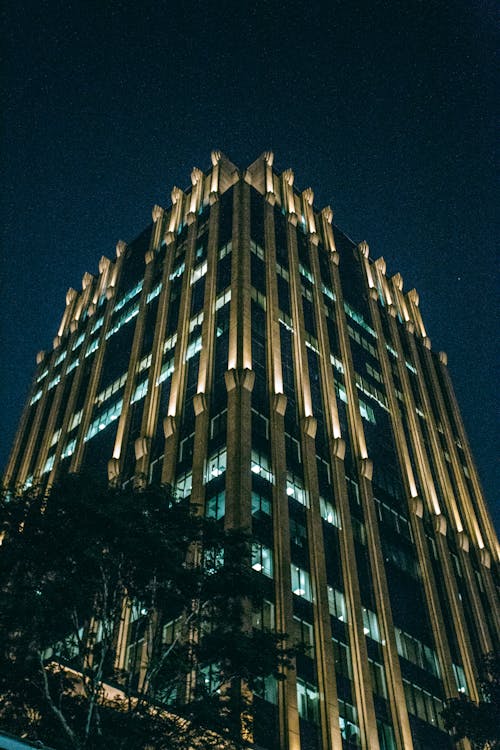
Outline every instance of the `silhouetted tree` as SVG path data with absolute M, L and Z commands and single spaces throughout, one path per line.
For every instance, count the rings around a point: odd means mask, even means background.
M 165 488 L 113 489 L 86 478 L 72 475 L 53 487 L 49 495 L 34 488 L 2 498 L 3 543 L 0 549 L 0 716 L 3 728 L 46 742 L 61 750 L 147 750 L 221 747 L 221 741 L 229 748 L 244 747 L 251 736 L 253 691 L 259 691 L 269 677 L 283 679 L 283 666 L 290 666 L 291 651 L 284 648 L 284 636 L 252 626 L 252 616 L 263 600 L 258 573 L 251 569 L 251 538 L 240 532 L 225 532 L 220 523 L 198 517 L 186 504 L 176 502 Z
M 465 696 L 450 700 L 442 713 L 446 729 L 451 732 L 456 740 L 467 738 L 471 741 L 474 750 L 499 750 L 500 746 L 500 655 L 496 653 L 491 653 L 483 657 L 480 670 L 480 683 L 483 699 L 477 704 Z

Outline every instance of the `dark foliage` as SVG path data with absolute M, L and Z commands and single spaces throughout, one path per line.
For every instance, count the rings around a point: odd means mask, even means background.
M 284 635 L 252 628 L 252 611 L 262 604 L 259 576 L 249 567 L 251 540 L 243 533 L 224 531 L 218 523 L 202 519 L 186 506 L 175 502 L 165 488 L 112 489 L 87 477 L 69 476 L 52 488 L 49 496 L 35 489 L 2 498 L 3 543 L 0 548 L 0 720 L 4 728 L 53 745 L 58 750 L 161 750 L 221 746 L 244 747 L 252 725 L 252 690 L 259 690 L 266 678 L 284 679 L 283 667 L 290 667 L 291 651 L 284 648 Z M 127 639 L 123 642 L 124 624 L 130 620 Z
M 500 750 L 500 653 L 490 653 L 484 657 L 481 666 L 481 680 L 480 685 L 484 699 L 477 704 L 464 696 L 448 701 L 447 706 L 442 713 L 446 728 L 451 731 L 456 740 L 468 737 L 474 750 Z

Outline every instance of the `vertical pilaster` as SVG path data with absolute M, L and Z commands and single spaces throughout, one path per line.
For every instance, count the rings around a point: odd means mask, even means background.
M 413 747 L 394 632 L 394 627 L 384 564 L 377 518 L 375 512 L 371 482 L 373 469 L 372 461 L 368 456 L 356 388 L 354 366 L 348 336 L 340 278 L 337 266 L 332 265 L 335 293 L 337 297 L 336 310 L 340 344 L 344 369 L 351 444 L 355 459 L 357 460 L 360 495 L 364 515 L 368 550 L 378 620 L 382 638 L 385 643 L 383 653 L 389 702 L 397 748 L 405 749 Z M 360 262 L 363 263 L 363 257 L 368 254 L 368 246 L 363 242 L 360 246 Z
M 283 380 L 281 360 L 279 312 L 276 272 L 276 251 L 274 213 L 272 207 L 273 201 L 264 203 L 264 218 L 266 273 L 266 303 L 267 311 L 266 324 L 268 387 L 270 398 L 271 458 L 275 482 L 273 486 L 273 518 L 276 626 L 278 632 L 292 633 L 293 614 L 291 576 L 290 532 L 288 501 L 286 493 L 286 461 L 284 416 L 286 408 L 286 397 L 283 392 Z M 280 737 L 284 750 L 300 750 L 300 735 L 297 705 L 297 687 L 295 670 L 286 670 L 286 680 L 278 683 L 278 702 Z M 272 170 L 268 163 L 271 176 L 266 172 L 267 193 L 271 196 L 272 180 Z
M 251 393 L 253 389 L 255 374 L 252 368 L 251 347 L 250 248 L 250 202 L 249 187 L 241 178 L 234 187 L 233 216 L 230 318 L 228 368 L 225 374 L 225 383 L 228 394 L 227 431 L 226 507 L 225 522 L 226 528 L 251 529 L 251 480 L 250 469 L 251 447 Z
M 165 453 L 162 471 L 162 482 L 166 484 L 173 484 L 175 479 L 178 449 L 179 445 L 179 433 L 180 421 L 182 413 L 187 371 L 187 363 L 186 358 L 189 339 L 189 328 L 191 309 L 192 285 L 192 272 L 194 267 L 197 235 L 197 216 L 188 226 L 185 268 L 180 298 L 183 302 L 180 308 L 177 331 L 177 338 L 174 357 L 174 367 L 167 414 L 164 420 L 165 448 Z M 176 205 L 182 202 L 178 194 Z
M 327 580 L 324 554 L 320 553 L 324 546 L 320 509 L 315 444 L 317 421 L 313 414 L 309 372 L 305 342 L 305 331 L 297 244 L 296 215 L 289 209 L 287 228 L 287 241 L 289 261 L 291 310 L 295 333 L 293 337 L 295 388 L 301 431 L 302 460 L 306 492 L 309 499 L 309 508 L 306 513 L 310 571 L 314 593 L 314 631 L 316 650 L 316 660 L 320 697 L 321 746 L 325 750 L 331 750 L 340 744 L 339 716 L 330 619 L 327 594 Z M 284 185 L 290 190 L 293 182 L 293 173 L 288 169 Z M 291 206 L 290 196 L 287 204 Z

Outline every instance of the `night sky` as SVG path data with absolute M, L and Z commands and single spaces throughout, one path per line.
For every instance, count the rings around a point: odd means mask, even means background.
M 117 239 L 132 240 L 150 220 L 152 204 L 169 205 L 171 186 L 188 187 L 192 166 L 209 169 L 211 149 L 218 148 L 243 169 L 265 150 L 274 150 L 277 170 L 293 167 L 298 188 L 313 187 L 316 206 L 332 205 L 335 221 L 354 241 L 368 240 L 372 257 L 385 257 L 388 275 L 400 271 L 407 289 L 418 288 L 422 313 L 434 349 L 445 351 L 488 501 L 500 528 L 496 450 L 497 408 L 495 248 L 498 233 L 494 127 L 498 89 L 493 62 L 498 43 L 494 0 L 359 2 L 299 3 L 245 2 L 28 2 L 7 0 L 3 18 L 4 85 L 2 211 L 2 417 L 0 467 L 5 463 L 34 369 L 37 350 L 50 348 L 64 308 L 67 287 L 80 289 L 83 272 L 96 273 L 100 256 L 114 257 Z

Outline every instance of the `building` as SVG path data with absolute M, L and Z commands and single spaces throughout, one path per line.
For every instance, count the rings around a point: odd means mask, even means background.
M 189 190 L 173 189 L 170 209 L 154 206 L 152 224 L 130 244 L 118 241 L 115 260 L 100 258 L 98 275 L 84 274 L 81 291 L 68 290 L 63 317 L 51 351 L 38 353 L 36 373 L 5 476 L 7 486 L 54 481 L 58 472 L 90 467 L 107 475 L 111 482 L 164 482 L 227 525 L 254 529 L 253 566 L 267 588 L 268 602 L 263 618 L 310 647 L 285 682 L 271 685 L 262 699 L 275 715 L 280 738 L 272 747 L 328 749 L 359 746 L 372 750 L 452 748 L 439 714 L 445 699 L 461 692 L 478 698 L 477 661 L 496 644 L 500 624 L 495 577 L 498 547 L 447 370 L 445 353 L 432 351 L 414 290 L 404 293 L 401 275 L 387 276 L 384 259 L 371 260 L 366 242 L 356 245 L 332 223 L 332 210 L 315 208 L 312 190 L 296 191 L 293 172 L 275 173 L 272 153 L 266 153 L 243 172 L 216 151 L 209 172 L 193 169 Z

